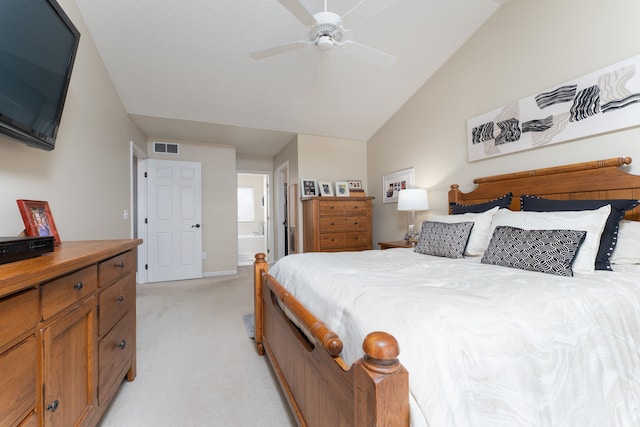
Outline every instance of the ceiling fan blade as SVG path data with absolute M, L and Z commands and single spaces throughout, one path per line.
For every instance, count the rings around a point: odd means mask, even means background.
M 371 47 L 355 41 L 349 40 L 343 43 L 343 47 L 352 55 L 364 61 L 368 62 L 381 68 L 387 69 L 393 67 L 397 61 L 396 57 Z
M 305 25 L 309 26 L 315 24 L 316 22 L 313 16 L 299 0 L 278 0 L 280 4 L 286 8 L 289 12 L 301 22 Z
M 350 26 L 355 26 L 368 20 L 390 8 L 401 0 L 361 0 L 341 17 Z
M 284 53 L 300 49 L 305 47 L 310 43 L 303 41 L 297 41 L 278 46 L 250 53 L 250 57 L 257 60 Z

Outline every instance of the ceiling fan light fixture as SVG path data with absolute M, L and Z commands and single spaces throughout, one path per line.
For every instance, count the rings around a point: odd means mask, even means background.
M 334 44 L 334 40 L 329 36 L 320 36 L 318 39 L 316 44 L 320 51 L 325 52 L 331 50 Z
M 276 0 L 303 24 L 310 27 L 306 39 L 288 43 L 279 46 L 250 53 L 250 57 L 254 59 L 260 59 L 287 52 L 300 49 L 313 44 L 323 53 L 332 50 L 336 45 L 344 48 L 357 57 L 382 68 L 390 68 L 397 62 L 395 57 L 372 47 L 348 39 L 347 34 L 350 31 L 342 26 L 342 17 L 336 13 L 328 11 L 327 6 L 328 1 L 324 0 L 324 10 L 311 15 L 303 3 L 304 0 Z M 363 4 L 372 3 L 368 10 L 378 13 L 401 0 L 359 0 L 355 6 L 345 14 L 350 16 L 351 20 L 355 14 L 357 23 L 359 17 L 362 23 L 369 14 L 359 12 Z M 509 1 L 507 0 L 493 0 L 497 1 Z

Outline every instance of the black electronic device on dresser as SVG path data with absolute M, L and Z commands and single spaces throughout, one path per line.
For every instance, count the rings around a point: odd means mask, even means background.
M 49 252 L 53 252 L 54 248 L 54 238 L 51 236 L 27 237 L 22 236 L 20 237 L 0 237 L 0 264 L 3 264 L 26 259 L 44 254 Z

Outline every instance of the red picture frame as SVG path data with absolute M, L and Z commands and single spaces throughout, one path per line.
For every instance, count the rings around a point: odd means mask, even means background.
M 54 244 L 58 246 L 61 242 L 48 202 L 44 201 L 18 199 L 17 202 L 25 227 L 25 234 L 32 237 L 39 236 L 50 236 L 54 237 Z

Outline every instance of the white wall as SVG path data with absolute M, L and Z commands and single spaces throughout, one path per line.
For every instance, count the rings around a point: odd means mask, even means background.
M 30 148 L 14 140 L 0 135 L 0 236 L 16 236 L 24 228 L 15 199 L 45 200 L 49 202 L 60 237 L 64 241 L 130 237 L 131 223 L 122 216 L 125 209 L 131 211 L 129 143 L 133 141 L 143 148 L 146 139 L 127 116 L 74 0 L 58 0 L 81 33 L 81 39 L 71 80 L 55 150 L 50 152 Z
M 636 0 L 620 0 L 610 3 L 593 0 L 519 0 L 505 3 L 449 60 L 368 142 L 368 172 L 370 195 L 374 195 L 374 242 L 402 239 L 406 223 L 406 214 L 397 212 L 395 204 L 381 204 L 381 177 L 390 172 L 415 166 L 416 187 L 429 188 L 431 212 L 444 213 L 447 209 L 447 194 L 450 184 L 459 183 L 463 191 L 473 190 L 473 178 L 517 171 L 606 158 L 630 156 L 637 158 L 630 170 L 640 175 L 640 127 L 624 130 L 471 163 L 467 162 L 465 120 L 594 71 L 640 53 L 640 26 L 636 24 L 640 11 L 640 3 Z
M 238 171 L 251 172 L 273 172 L 273 157 L 269 156 L 255 156 L 243 154 L 237 154 L 236 161 L 236 166 Z M 260 144 L 257 141 L 256 144 Z
M 298 134 L 299 178 L 314 179 L 330 182 L 352 180 L 361 180 L 364 185 L 367 181 L 367 143 L 362 141 L 317 136 Z

